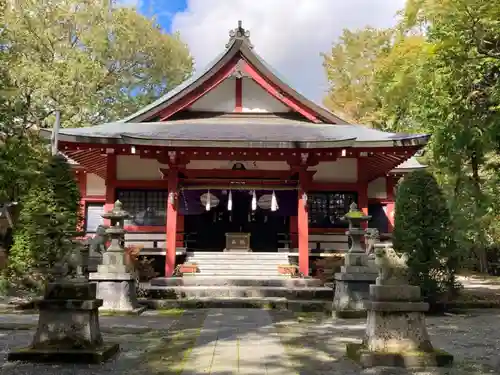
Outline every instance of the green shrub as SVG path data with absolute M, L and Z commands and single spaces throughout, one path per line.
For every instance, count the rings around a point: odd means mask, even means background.
M 410 283 L 421 287 L 424 298 L 431 303 L 450 297 L 456 289 L 455 275 L 458 265 L 457 248 L 449 209 L 445 198 L 433 175 L 423 170 L 413 172 L 407 175 L 400 184 L 398 188 L 395 211 L 395 226 L 393 234 L 393 243 L 396 251 L 408 254 L 408 264 L 410 272 Z
M 9 274 L 13 282 L 30 289 L 39 289 L 50 275 L 48 272 L 57 260 L 66 254 L 73 246 L 71 239 L 75 236 L 80 217 L 79 191 L 73 174 L 69 165 L 62 156 L 53 156 L 44 167 L 42 176 L 22 199 L 22 206 L 18 223 L 15 228 L 14 243 L 9 255 Z

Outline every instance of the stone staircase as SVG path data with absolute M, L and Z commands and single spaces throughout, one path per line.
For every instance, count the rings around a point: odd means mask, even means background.
M 226 252 L 187 252 L 184 264 L 196 263 L 199 272 L 192 274 L 185 274 L 181 277 L 158 277 L 140 286 L 144 293 L 142 303 L 153 309 L 179 307 L 186 308 L 217 307 L 274 308 L 304 311 L 331 311 L 333 296 L 333 289 L 322 285 L 321 281 L 316 279 L 298 278 L 280 274 L 277 266 L 290 264 L 288 253 Z
M 246 277 L 278 277 L 282 278 L 290 276 L 280 275 L 278 271 L 278 265 L 289 264 L 289 258 L 287 253 L 282 253 L 278 252 L 274 253 L 235 252 L 188 252 L 185 263 L 196 263 L 198 267 L 198 273 L 192 276 L 198 277 L 217 276 Z

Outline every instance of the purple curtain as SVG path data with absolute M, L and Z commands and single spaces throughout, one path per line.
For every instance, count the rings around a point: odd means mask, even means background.
M 202 204 L 200 200 L 201 195 L 207 193 L 207 190 L 182 190 L 179 194 L 179 213 L 183 215 L 198 215 L 204 212 L 205 208 Z M 270 210 L 265 210 L 269 215 L 282 216 L 293 216 L 297 215 L 297 191 L 293 190 L 279 190 L 275 192 L 279 209 L 274 212 Z M 216 196 L 220 200 L 219 205 L 223 205 L 223 207 L 227 207 L 228 197 L 228 190 L 210 190 L 210 193 Z M 256 195 L 257 199 L 266 194 L 272 194 L 272 190 L 257 190 Z M 233 199 L 237 199 L 234 193 L 233 195 Z M 259 206 L 256 210 L 262 210 Z

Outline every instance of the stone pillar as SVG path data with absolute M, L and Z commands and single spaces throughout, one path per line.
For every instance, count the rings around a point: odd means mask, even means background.
M 125 261 L 124 236 L 126 232 L 124 228 L 124 220 L 129 218 L 129 214 L 122 209 L 122 204 L 117 200 L 112 210 L 102 215 L 104 219 L 109 219 L 111 223 L 110 227 L 106 229 L 106 234 L 111 238 L 111 243 L 107 250 L 102 254 L 102 264 L 98 265 L 97 272 L 89 273 L 89 280 L 97 283 L 97 297 L 103 300 L 102 310 L 107 310 L 132 313 L 141 313 L 146 307 L 140 307 L 137 302 L 136 291 L 135 278 L 126 268 Z
M 351 238 L 351 247 L 345 255 L 345 265 L 341 268 L 341 272 L 335 274 L 335 293 L 333 303 L 334 314 L 339 317 L 348 318 L 357 318 L 366 316 L 366 310 L 363 303 L 369 298 L 369 286 L 375 282 L 377 276 L 376 270 L 369 266 L 368 261 L 368 257 L 361 243 L 361 239 L 365 234 L 365 230 L 361 228 L 362 224 L 367 222 L 371 217 L 365 215 L 358 209 L 356 204 L 352 202 L 350 210 L 346 215 L 344 219 L 348 220 L 349 224 L 349 230 L 345 233 Z
M 79 268 L 78 278 L 60 277 L 55 281 L 47 285 L 43 299 L 37 302 L 39 313 L 38 327 L 32 342 L 29 347 L 11 351 L 8 355 L 8 361 L 53 362 L 92 363 L 100 363 L 112 357 L 119 349 L 119 345 L 115 343 L 104 343 L 100 332 L 98 308 L 103 304 L 102 300 L 96 298 L 96 285 L 89 283 L 87 279 L 82 276 L 81 269 L 72 258 L 66 258 L 63 263 L 68 263 L 74 268 Z M 64 267 L 58 266 L 59 270 Z
M 406 258 L 398 256 L 392 248 L 379 246 L 376 250 L 376 262 L 379 269 L 379 274 L 375 285 L 370 285 L 370 299 L 366 304 L 368 315 L 365 338 L 362 344 L 347 344 L 347 353 L 350 358 L 358 360 L 363 367 L 430 367 L 452 365 L 453 356 L 440 350 L 433 349 L 426 329 L 425 314 L 430 305 L 421 301 L 420 287 L 408 285 L 406 277 Z

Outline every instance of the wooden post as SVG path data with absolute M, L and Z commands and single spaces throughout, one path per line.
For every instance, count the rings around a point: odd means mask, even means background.
M 167 245 L 165 263 L 165 277 L 169 277 L 173 275 L 175 269 L 176 251 L 177 220 L 177 203 L 178 169 L 172 166 L 168 172 L 168 188 L 166 228 L 166 241 Z
M 56 117 L 55 122 L 52 133 L 51 142 L 51 152 L 53 156 L 57 155 L 58 151 L 58 141 L 60 126 L 60 111 L 56 111 L 55 114 Z
M 307 192 L 305 184 L 305 177 L 301 170 L 300 177 L 300 183 L 298 193 L 298 214 L 297 218 L 298 224 L 298 236 L 299 270 L 304 276 L 309 276 L 309 225 L 308 220 L 307 197 Z
M 358 209 L 363 212 L 364 215 L 368 215 L 368 183 L 365 178 L 364 173 L 364 169 L 366 165 L 364 158 L 358 157 L 357 162 L 357 173 L 358 195 Z M 369 223 L 365 222 L 362 224 L 362 228 L 366 229 Z
M 111 211 L 113 207 L 116 200 L 116 190 L 117 168 L 117 157 L 113 149 L 107 149 L 106 162 L 107 163 L 106 170 L 106 178 L 105 185 L 106 183 L 105 197 L 105 201 L 104 212 Z M 105 225 L 110 225 L 110 221 L 106 219 L 104 222 Z M 85 180 L 87 177 L 85 174 Z
M 394 187 L 395 182 L 393 176 L 386 176 L 386 191 L 388 204 L 387 202 L 386 206 L 385 213 L 388 219 L 388 231 L 392 234 L 394 227 L 395 204 Z

